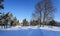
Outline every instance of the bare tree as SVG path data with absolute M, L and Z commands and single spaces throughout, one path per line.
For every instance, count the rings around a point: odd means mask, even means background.
M 51 0 L 43 0 L 43 8 L 44 6 L 43 11 L 44 16 L 43 19 L 43 23 L 46 24 L 47 18 L 50 18 L 51 19 L 53 15 L 54 11 L 53 13 L 54 9 L 54 8 L 52 4 Z
M 41 25 L 42 17 L 42 2 L 38 2 L 36 6 L 36 13 L 38 13 L 39 17 L 38 15 L 38 20 L 40 17 L 40 23 Z
M 45 23 L 53 18 L 55 8 L 54 7 L 51 0 L 42 0 L 36 4 L 34 16 L 36 16 L 34 18 L 38 17 L 37 18 L 37 20 L 40 16 L 40 25 L 41 23 L 45 24 L 47 24 Z

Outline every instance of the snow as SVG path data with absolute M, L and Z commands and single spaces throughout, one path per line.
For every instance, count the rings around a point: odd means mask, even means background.
M 43 26 L 39 27 L 41 26 L 22 26 L 18 25 L 13 27 L 5 29 L 0 29 L 1 30 L 17 30 L 26 29 L 24 30 L 31 29 L 40 29 L 49 30 L 56 31 L 60 31 L 60 27 L 52 26 L 46 26 L 45 24 L 43 28 Z
M 60 36 L 60 27 L 52 26 L 43 26 L 45 27 L 41 26 L 43 27 L 35 26 L 21 26 L 17 25 L 17 26 L 5 29 L 0 29 L 0 36 Z
M 46 30 L 40 29 L 30 29 L 24 30 L 26 29 L 23 29 L 19 30 L 0 30 L 0 36 L 60 36 L 60 30 L 59 32 L 57 31 Z
M 60 27 L 52 26 L 43 26 L 45 27 L 40 27 L 40 29 L 50 30 L 55 31 L 60 31 Z

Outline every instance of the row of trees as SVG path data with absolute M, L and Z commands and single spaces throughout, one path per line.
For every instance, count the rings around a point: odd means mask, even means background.
M 16 17 L 13 17 L 12 13 L 7 12 L 9 13 L 4 14 L 6 13 L 1 13 L 0 16 L 0 26 L 4 26 L 4 28 L 7 28 L 7 26 L 13 26 L 20 25 L 19 19 L 18 21 Z M 25 19 L 22 21 L 23 26 L 34 25 L 32 26 L 37 25 L 39 25 L 40 22 L 38 21 L 41 19 L 35 20 L 33 20 L 29 22 Z M 47 24 L 51 25 L 55 25 L 56 23 L 56 21 L 54 20 L 52 20 Z
M 35 11 L 32 15 L 32 19 L 29 24 L 32 25 L 43 25 L 41 24 L 46 25 L 55 25 L 56 23 L 56 21 L 54 19 L 54 15 L 55 11 L 54 13 L 55 9 L 52 3 L 52 0 L 41 0 L 41 1 L 37 3 L 35 7 Z M 23 21 L 23 25 L 28 25 L 28 22 L 25 18 Z
M 33 26 L 40 25 L 39 19 L 37 20 L 33 20 L 29 22 L 25 19 L 22 21 L 22 25 L 25 26 Z M 57 22 L 54 20 L 52 20 L 48 22 L 47 23 L 46 25 L 56 26 Z
M 6 13 L 1 13 L 0 16 L 0 26 L 4 26 L 4 28 L 7 28 L 7 26 L 15 26 L 19 24 L 19 19 L 18 21 L 16 17 L 12 17 L 14 16 L 12 14 L 8 12 L 9 13 L 4 14 Z

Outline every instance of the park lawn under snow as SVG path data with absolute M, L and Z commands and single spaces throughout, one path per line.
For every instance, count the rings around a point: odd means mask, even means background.
M 50 26 L 38 27 L 40 26 L 22 26 L 24 27 L 20 26 L 16 26 L 14 27 L 5 29 L 1 29 L 0 32 L 0 36 L 60 36 L 60 27 Z

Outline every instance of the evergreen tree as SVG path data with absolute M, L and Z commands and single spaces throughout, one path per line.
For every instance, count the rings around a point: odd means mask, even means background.
M 29 25 L 27 20 L 25 18 L 23 21 L 23 26 L 28 26 Z

